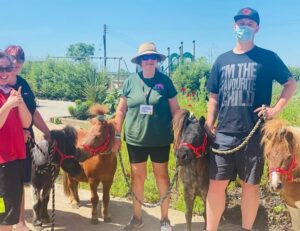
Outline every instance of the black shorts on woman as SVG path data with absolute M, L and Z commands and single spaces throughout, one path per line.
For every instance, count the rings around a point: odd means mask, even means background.
M 247 183 L 255 185 L 260 183 L 261 178 L 263 173 L 264 165 L 264 161 L 262 148 L 260 144 L 261 136 L 259 132 L 257 132 L 252 137 L 247 145 L 239 150 L 231 154 L 222 154 L 210 153 L 210 179 L 215 180 L 235 180 L 237 174 L 241 180 Z M 228 150 L 236 147 L 244 141 L 248 134 L 235 134 L 217 133 L 216 138 L 215 147 L 219 150 Z
M 129 156 L 130 163 L 142 163 L 147 161 L 149 156 L 150 156 L 151 161 L 155 163 L 165 163 L 169 161 L 169 157 L 170 145 L 163 146 L 159 147 L 150 147 L 136 146 L 128 144 L 127 143 L 127 148 Z
M 22 198 L 23 190 L 24 163 L 24 160 L 16 160 L 6 163 L 0 164 L 0 225 L 13 225 L 19 223 L 20 207 Z

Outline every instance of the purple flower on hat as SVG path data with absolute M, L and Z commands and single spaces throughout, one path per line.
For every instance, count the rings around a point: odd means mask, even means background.
M 157 83 L 159 84 L 155 84 L 154 89 L 157 90 L 163 90 L 164 89 L 164 85 L 161 83 Z

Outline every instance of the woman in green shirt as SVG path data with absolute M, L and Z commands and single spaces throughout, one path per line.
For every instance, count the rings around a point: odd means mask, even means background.
M 179 108 L 178 102 L 176 97 L 177 93 L 173 84 L 170 78 L 157 70 L 157 63 L 166 59 L 166 56 L 158 53 L 154 43 L 147 42 L 140 45 L 138 50 L 138 54 L 130 61 L 141 66 L 142 71 L 124 81 L 123 91 L 116 113 L 117 132 L 115 150 L 119 149 L 121 145 L 120 138 L 120 133 L 125 119 L 125 127 L 124 137 L 128 150 L 131 166 L 132 190 L 136 196 L 142 201 L 144 196 L 144 184 L 147 172 L 146 163 L 149 155 L 150 157 L 160 196 L 162 196 L 167 192 L 169 185 L 168 165 L 170 145 L 173 139 L 172 134 L 171 121 L 174 114 Z M 133 199 L 133 215 L 129 223 L 122 229 L 127 231 L 139 229 L 143 226 L 141 207 L 140 203 Z M 161 231 L 172 231 L 168 215 L 169 197 L 161 204 Z

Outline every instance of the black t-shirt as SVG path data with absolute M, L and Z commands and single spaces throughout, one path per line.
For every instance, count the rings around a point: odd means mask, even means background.
M 256 46 L 252 49 L 244 54 L 236 54 L 231 50 L 219 56 L 213 66 L 207 85 L 208 91 L 219 95 L 219 114 L 218 119 L 217 132 L 230 133 L 247 133 L 251 131 L 258 119 L 257 114 L 253 111 L 263 104 L 270 105 L 272 93 L 272 83 L 274 79 L 281 84 L 285 84 L 292 75 L 286 66 L 278 56 L 273 52 Z
M 22 88 L 21 93 L 24 101 L 26 105 L 32 116 L 33 116 L 34 113 L 36 109 L 36 103 L 34 94 L 31 89 L 26 80 L 20 76 L 17 76 L 17 80 L 15 85 L 11 87 L 13 87 L 16 91 L 21 86 Z M 29 129 L 33 135 L 32 125 L 32 123 Z

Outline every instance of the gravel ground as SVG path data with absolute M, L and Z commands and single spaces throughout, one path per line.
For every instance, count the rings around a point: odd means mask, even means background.
M 274 194 L 268 193 L 267 189 L 261 188 L 261 203 L 254 226 L 254 230 L 264 231 L 268 230 L 269 231 L 291 231 L 291 223 L 290 216 L 287 209 L 283 204 L 283 202 L 278 194 Z M 228 192 L 227 204 L 228 206 L 224 214 L 224 222 L 228 222 L 234 224 L 240 224 L 241 218 L 240 205 L 240 201 L 241 189 L 242 188 L 238 187 Z M 277 205 L 282 205 L 277 213 L 275 208 L 279 206 Z

